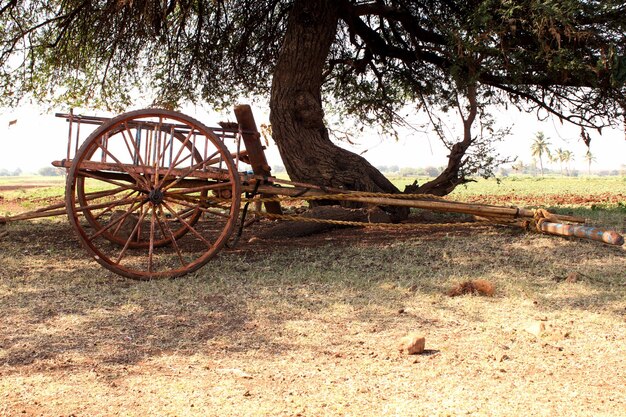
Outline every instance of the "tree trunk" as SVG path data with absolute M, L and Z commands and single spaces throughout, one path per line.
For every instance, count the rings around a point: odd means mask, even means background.
M 324 123 L 321 93 L 324 66 L 332 43 L 335 38 L 338 21 L 338 8 L 335 0 L 296 0 L 291 12 L 285 36 L 273 77 L 270 103 L 272 132 L 287 171 L 292 180 L 351 190 L 395 193 L 400 192 L 388 179 L 362 157 L 339 147 L 332 143 Z M 397 221 L 409 215 L 405 208 L 385 208 Z
M 447 195 L 451 192 L 459 185 L 464 184 L 470 181 L 462 175 L 460 175 L 460 171 L 463 166 L 466 153 L 469 147 L 473 144 L 472 127 L 478 113 L 477 91 L 475 85 L 469 85 L 467 92 L 467 96 L 470 105 L 468 114 L 465 117 L 461 111 L 460 113 L 463 123 L 464 130 L 463 139 L 452 146 L 448 158 L 448 165 L 438 177 L 420 186 L 416 184 L 407 186 L 407 191 L 411 192 L 441 196 Z M 459 112 L 461 107 L 459 103 Z

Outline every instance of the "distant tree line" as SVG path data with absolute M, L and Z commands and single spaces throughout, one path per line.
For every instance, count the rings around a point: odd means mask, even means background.
M 61 176 L 65 174 L 65 171 L 66 170 L 50 166 L 48 167 L 43 167 L 39 169 L 36 173 L 41 176 Z M 0 168 L 0 177 L 9 176 L 19 176 L 23 174 L 23 170 L 18 167 L 18 168 L 11 170 L 4 168 Z
M 400 167 L 397 165 L 379 165 L 375 167 L 381 172 L 388 176 L 413 177 L 436 177 L 445 168 L 432 166 L 424 167 Z M 522 175 L 537 176 L 542 175 L 538 159 L 533 159 L 530 163 L 526 163 L 521 160 L 517 160 L 514 164 L 500 166 L 494 173 L 496 177 L 507 177 L 510 175 Z M 544 167 L 542 172 L 546 175 L 564 175 L 576 177 L 580 175 L 580 171 L 572 168 L 567 167 L 564 171 L 562 167 L 558 169 L 552 169 L 548 167 Z M 592 175 L 603 176 L 626 176 L 626 164 L 624 164 L 618 169 L 594 170 Z M 276 165 L 272 167 L 272 173 L 277 174 L 285 172 L 285 168 L 281 165 Z M 554 156 L 550 158 L 550 162 L 558 162 L 559 148 Z M 588 160 L 588 155 L 585 155 L 585 160 Z M 590 175 L 591 171 L 586 172 Z
M 0 176 L 17 176 L 21 175 L 22 171 L 20 168 L 16 168 L 16 169 L 11 171 L 7 169 L 3 168 L 0 168 Z
M 65 170 L 60 168 L 49 166 L 45 167 L 43 167 L 39 169 L 37 173 L 42 176 L 61 176 L 65 174 Z
M 576 177 L 582 174 L 601 176 L 626 176 L 626 165 L 622 165 L 620 168 L 614 169 L 597 169 L 593 171 L 586 170 L 580 171 L 576 169 L 567 169 L 563 171 L 560 169 L 552 169 L 544 167 L 544 176 L 559 176 L 563 175 Z M 541 170 L 536 159 L 527 164 L 520 160 L 519 160 L 510 167 L 500 167 L 496 174 L 500 177 L 506 177 L 510 175 L 520 175 L 541 176 Z

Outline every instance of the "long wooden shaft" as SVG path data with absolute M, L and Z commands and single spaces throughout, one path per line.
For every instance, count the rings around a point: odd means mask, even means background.
M 604 242 L 608 244 L 620 246 L 624 244 L 624 237 L 617 232 L 595 227 L 576 225 L 572 225 L 548 222 L 544 222 L 539 225 L 540 230 L 545 233 L 550 234 L 564 236 L 571 236 Z
M 427 200 L 400 199 L 380 197 L 362 197 L 357 194 L 350 196 L 350 192 L 346 191 L 342 198 L 344 200 L 384 206 L 400 206 L 427 209 L 438 211 L 472 214 L 482 214 L 487 217 L 534 217 L 534 211 L 526 209 L 506 207 L 476 205 L 467 203 Z M 332 194 L 320 190 L 312 189 L 304 191 L 301 187 L 283 187 L 265 186 L 263 185 L 259 187 L 259 191 L 267 194 L 284 195 L 293 197 L 302 196 L 304 197 L 309 196 L 328 195 L 328 199 L 332 199 Z M 242 186 L 244 190 L 253 186 Z
M 534 217 L 534 211 L 526 209 L 509 207 L 484 206 L 480 205 L 443 201 L 421 200 L 406 200 L 390 198 L 362 197 L 350 197 L 346 198 L 352 201 L 387 206 L 399 206 L 417 208 L 443 212 L 463 213 L 473 215 L 509 217 L 511 218 L 524 217 Z
M 316 189 L 307 189 L 300 187 L 279 187 L 268 185 L 261 185 L 258 191 L 267 194 L 281 195 L 295 197 L 301 196 L 305 197 L 310 196 L 329 195 L 328 199 L 332 199 L 332 193 L 337 192 L 343 194 L 342 199 L 352 201 L 383 206 L 402 206 L 437 211 L 462 213 L 484 217 L 496 218 L 500 217 L 510 219 L 518 218 L 531 219 L 535 217 L 535 210 L 515 207 L 506 207 L 447 201 L 407 199 L 384 197 L 360 197 L 357 192 L 351 197 L 351 192 L 335 189 L 323 191 Z M 549 213 L 549 220 L 555 221 L 564 221 L 576 223 L 585 223 L 585 219 L 581 217 Z M 242 190 L 252 190 L 252 185 L 243 185 Z
M 0 224 L 2 224 L 16 221 L 27 220 L 38 218 L 51 217 L 55 216 L 66 215 L 67 213 L 66 209 L 58 210 L 50 210 L 49 208 L 45 208 L 49 210 L 36 211 L 34 212 L 29 212 L 14 216 L 0 217 Z

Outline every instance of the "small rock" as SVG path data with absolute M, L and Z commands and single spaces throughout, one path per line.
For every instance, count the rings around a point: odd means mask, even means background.
M 469 280 L 458 284 L 448 290 L 446 294 L 451 297 L 453 297 L 467 294 L 474 295 L 488 296 L 490 297 L 495 294 L 495 286 L 489 281 L 482 279 L 477 279 L 475 280 Z
M 525 329 L 528 333 L 532 334 L 537 337 L 540 337 L 545 330 L 545 325 L 543 322 L 537 321 L 532 321 Z
M 563 351 L 563 347 L 554 345 L 548 343 L 544 343 L 541 347 L 554 349 L 560 352 Z
M 581 275 L 580 274 L 576 272 L 571 272 L 573 273 L 569 273 L 565 279 L 565 282 L 570 283 L 574 283 L 580 281 L 581 277 Z
M 420 354 L 424 352 L 425 348 L 425 337 L 420 336 L 416 333 L 409 333 L 401 339 L 398 347 L 400 352 L 405 352 L 410 355 Z
M 502 353 L 498 354 L 495 357 L 496 362 L 502 362 L 511 358 L 506 354 Z

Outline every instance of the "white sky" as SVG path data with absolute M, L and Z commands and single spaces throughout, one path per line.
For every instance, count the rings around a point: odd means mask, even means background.
M 40 167 L 48 166 L 52 160 L 65 158 L 67 142 L 67 123 L 62 119 L 54 117 L 54 111 L 47 112 L 33 106 L 23 106 L 18 109 L 4 110 L 0 116 L 0 168 L 13 170 L 19 167 L 25 172 L 36 172 Z M 531 163 L 530 146 L 536 132 L 543 131 L 549 139 L 552 149 L 561 148 L 572 151 L 574 155 L 573 167 L 586 173 L 587 165 L 583 155 L 588 150 L 580 139 L 580 129 L 575 126 L 563 125 L 552 119 L 542 122 L 538 121 L 535 116 L 511 110 L 496 115 L 499 125 L 513 127 L 512 134 L 497 148 L 503 156 L 516 156 L 525 163 Z M 385 165 L 389 166 L 410 167 L 441 166 L 446 164 L 447 151 L 434 133 L 408 132 L 397 142 L 392 139 L 383 139 L 374 134 L 364 134 L 362 138 L 357 137 L 358 145 L 352 146 L 345 142 L 340 145 L 365 156 L 375 166 Z M 592 164 L 592 169 L 619 169 L 622 164 L 626 164 L 626 133 L 619 129 L 607 130 L 601 136 L 596 132 L 592 132 L 591 152 L 597 160 Z M 234 115 L 212 115 L 200 107 L 186 107 L 183 112 L 211 126 L 222 120 L 234 120 Z M 276 146 L 270 142 L 267 154 L 270 165 L 282 165 Z M 253 108 L 257 124 L 268 123 L 267 112 Z M 83 114 L 112 116 L 101 112 L 86 111 L 82 112 L 74 111 Z M 544 165 L 558 170 L 558 166 L 548 164 L 544 160 Z M 452 116 L 451 123 L 458 123 L 456 116 Z M 9 122 L 14 120 L 15 124 L 9 126 Z M 69 109 L 58 109 L 60 113 Z

